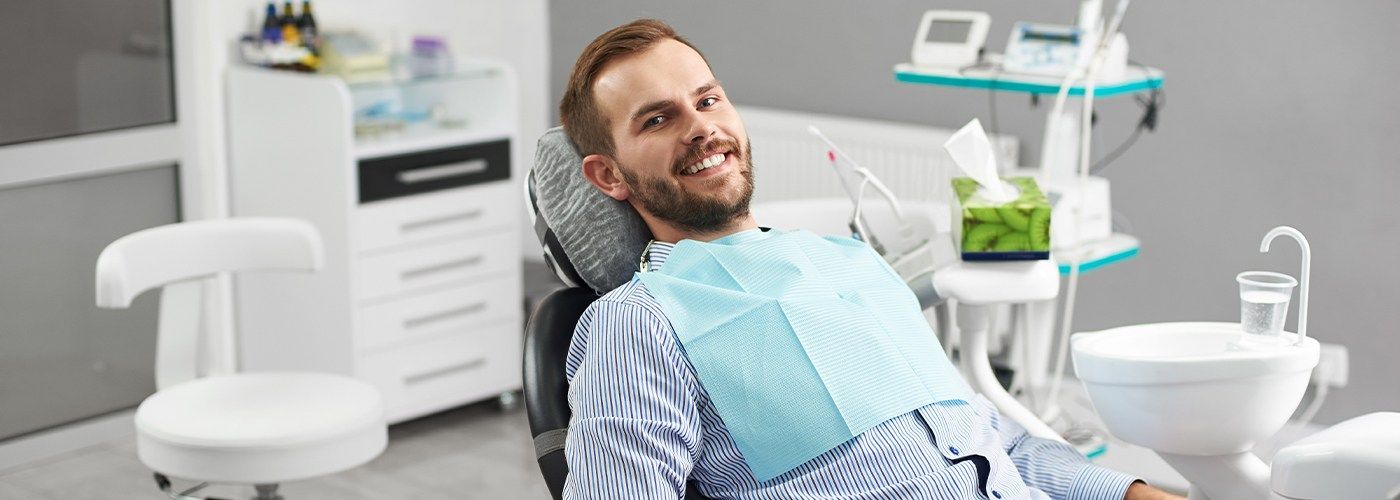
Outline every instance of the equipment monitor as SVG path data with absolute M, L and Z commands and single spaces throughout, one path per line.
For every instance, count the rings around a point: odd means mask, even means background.
M 991 18 L 986 12 L 968 11 L 931 10 L 924 13 L 912 48 L 912 60 L 914 64 L 924 66 L 962 67 L 976 64 L 980 53 L 984 46 Z

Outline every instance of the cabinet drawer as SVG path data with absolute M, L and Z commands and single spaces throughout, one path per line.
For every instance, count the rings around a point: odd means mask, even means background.
M 360 259 L 357 297 L 361 301 L 384 298 L 433 286 L 465 281 L 486 276 L 519 272 L 520 261 L 517 235 L 512 230 L 480 237 L 461 238 L 435 244 Z
M 356 215 L 356 245 L 358 252 L 387 248 L 455 235 L 465 234 L 514 225 L 521 216 L 524 205 L 519 193 L 508 183 L 494 183 L 476 187 L 462 188 L 359 206 Z
M 505 322 L 479 327 L 470 332 L 449 336 L 362 357 L 357 375 L 380 389 L 385 398 L 390 421 L 397 421 L 492 396 L 520 387 L 522 354 L 519 323 Z
M 362 160 L 358 165 L 359 201 L 365 203 L 506 179 L 510 178 L 510 143 L 508 139 L 490 142 L 417 152 L 395 156 Z
M 476 284 L 427 293 L 366 307 L 360 310 L 356 330 L 356 347 L 361 352 L 379 351 L 385 348 L 410 343 L 427 337 L 456 332 L 467 333 L 477 326 L 494 322 L 509 321 L 518 324 L 523 313 L 521 309 L 521 284 L 518 275 L 509 275 Z

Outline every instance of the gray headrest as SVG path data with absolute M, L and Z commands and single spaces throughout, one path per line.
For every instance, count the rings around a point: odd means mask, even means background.
M 598 191 L 582 174 L 582 157 L 560 126 L 547 131 L 538 141 L 535 162 L 527 180 L 527 188 L 534 213 L 536 233 L 544 248 L 546 260 L 565 283 L 574 286 L 586 286 L 601 294 L 625 284 L 638 269 L 639 257 L 652 236 L 642 219 L 629 204 L 615 200 Z

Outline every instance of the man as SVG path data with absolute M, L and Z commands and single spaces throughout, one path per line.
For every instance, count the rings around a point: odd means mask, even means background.
M 689 483 L 708 498 L 1066 498 L 1143 499 L 1174 498 L 1127 475 L 1092 465 L 1067 444 L 1029 437 L 1015 422 L 1003 420 L 982 397 L 937 402 L 888 420 L 774 478 L 758 481 L 697 374 L 665 309 L 638 279 L 599 298 L 580 319 L 568 357 L 569 399 L 573 414 L 565 451 L 571 472 L 564 492 L 567 498 L 681 498 Z M 743 122 L 701 54 L 663 22 L 641 19 L 606 32 L 586 48 L 575 65 L 560 108 L 565 131 L 585 155 L 581 172 L 599 191 L 636 209 L 655 237 L 644 257 L 650 270 L 662 268 L 680 240 L 707 242 L 758 231 L 748 207 L 753 188 L 749 146 Z

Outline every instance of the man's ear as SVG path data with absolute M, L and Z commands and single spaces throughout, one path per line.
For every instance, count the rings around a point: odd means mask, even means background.
M 588 181 L 604 194 L 619 201 L 626 201 L 630 195 L 630 190 L 623 180 L 616 164 L 610 157 L 600 154 L 592 154 L 583 158 L 582 165 L 583 174 Z

